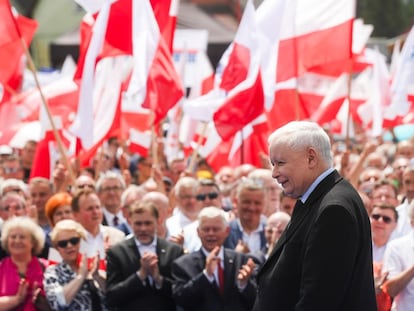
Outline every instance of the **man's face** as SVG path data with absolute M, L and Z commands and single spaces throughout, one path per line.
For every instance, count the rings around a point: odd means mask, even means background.
M 287 146 L 282 144 L 273 144 L 270 149 L 270 159 L 273 166 L 272 171 L 272 175 L 282 187 L 284 192 L 290 197 L 297 198 L 304 194 L 312 182 L 310 177 L 311 171 L 309 166 L 311 161 L 314 161 L 306 150 L 293 150 Z
M 173 162 L 172 162 L 170 166 L 170 176 L 174 183 L 176 183 L 182 173 L 186 170 L 186 164 L 185 160 L 177 160 Z
M 200 209 L 204 207 L 213 206 L 221 208 L 221 196 L 218 190 L 215 186 L 211 185 L 202 185 L 198 187 L 196 198 L 198 203 L 200 207 Z
M 268 243 L 270 243 L 272 239 L 272 235 L 275 234 L 275 241 L 277 241 L 280 237 L 282 233 L 285 229 L 289 221 L 289 219 L 284 217 L 274 217 L 268 219 L 265 229 L 265 237 Z
M 280 206 L 280 210 L 287 213 L 287 214 L 292 215 L 294 207 L 296 203 L 296 199 L 286 196 L 284 196 L 281 201 Z
M 23 164 L 29 164 L 33 162 L 33 159 L 35 155 L 37 144 L 35 143 L 27 143 L 22 150 L 21 159 Z
M 203 247 L 209 252 L 213 250 L 217 246 L 221 246 L 227 237 L 229 233 L 229 226 L 225 225 L 220 217 L 216 217 L 212 218 L 205 218 L 201 219 L 199 226 L 197 230 L 200 239 Z
M 89 193 L 91 194 L 81 196 L 79 200 L 79 211 L 75 213 L 75 218 L 87 231 L 92 232 L 97 229 L 102 222 L 103 218 L 103 214 L 101 206 L 99 199 L 95 193 Z
M 72 219 L 74 218 L 71 206 L 67 205 L 64 205 L 57 207 L 54 212 L 52 218 L 53 224 L 55 224 L 61 220 L 68 219 Z
M 372 234 L 373 238 L 383 238 L 388 240 L 391 234 L 396 227 L 397 223 L 395 219 L 395 215 L 393 211 L 389 209 L 382 209 L 378 207 L 374 207 L 370 215 L 371 225 Z
M 119 180 L 115 178 L 111 178 L 104 180 L 99 191 L 99 197 L 101 204 L 111 212 L 116 213 L 120 207 L 121 201 L 121 197 L 123 189 L 121 184 Z
M 37 209 L 40 213 L 44 214 L 44 208 L 47 201 L 51 196 L 53 194 L 49 185 L 45 183 L 37 183 L 36 184 L 32 184 L 29 188 L 31 203 L 35 205 Z
M 143 181 L 144 181 L 151 177 L 152 168 L 153 164 L 153 161 L 151 157 L 148 157 L 138 163 L 138 169 L 140 177 Z
M 132 213 L 130 218 L 133 231 L 136 238 L 139 242 L 146 245 L 151 244 L 156 234 L 157 228 L 157 218 L 149 211 L 145 211 L 140 213 Z
M 373 203 L 380 202 L 384 202 L 394 206 L 398 206 L 398 200 L 395 192 L 392 185 L 383 185 L 378 187 L 372 191 L 372 201 Z
M 264 190 L 258 189 L 251 190 L 246 188 L 241 191 L 237 200 L 237 207 L 238 213 L 240 220 L 243 225 L 245 224 L 251 226 L 257 227 L 260 222 L 261 213 L 262 214 L 265 202 L 265 194 Z
M 25 206 L 18 198 L 14 197 L 7 197 L 3 199 L 0 205 L 0 217 L 4 220 L 6 220 L 14 216 L 24 216 L 28 213 Z
M 13 178 L 21 180 L 23 177 L 23 171 L 20 164 L 18 160 L 8 160 L 10 161 L 5 161 L 3 164 L 3 177 L 4 179 L 8 179 Z
M 402 181 L 403 185 L 406 196 L 409 202 L 414 198 L 414 172 L 406 172 L 403 174 Z
M 196 217 L 200 209 L 196 201 L 195 195 L 195 191 L 193 187 L 182 187 L 180 190 L 179 194 L 177 197 L 177 204 L 185 215 L 190 218 Z

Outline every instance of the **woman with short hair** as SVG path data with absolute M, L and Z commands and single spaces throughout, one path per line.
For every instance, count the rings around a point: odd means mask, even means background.
M 58 264 L 47 268 L 45 272 L 44 285 L 47 299 L 54 310 L 65 310 L 69 311 L 82 310 L 106 310 L 103 300 L 104 296 L 104 284 L 105 280 L 98 274 L 98 256 L 92 262 L 88 262 L 87 258 L 79 253 L 80 245 L 80 240 L 86 238 L 86 231 L 78 222 L 68 219 L 57 222 L 50 235 L 54 246 L 62 257 L 62 261 Z
M 37 302 L 44 301 L 43 283 L 44 265 L 36 255 L 40 253 L 44 245 L 45 237 L 42 229 L 29 217 L 12 217 L 3 224 L 1 235 L 1 243 L 3 248 L 9 255 L 0 262 L 0 310 L 12 310 L 31 311 L 37 310 L 35 306 Z

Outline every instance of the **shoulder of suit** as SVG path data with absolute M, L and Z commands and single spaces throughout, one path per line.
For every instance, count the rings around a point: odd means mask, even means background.
M 183 248 L 179 245 L 175 243 L 169 241 L 162 238 L 157 238 L 157 243 L 159 246 L 168 248 L 175 249 L 178 251 L 183 251 Z

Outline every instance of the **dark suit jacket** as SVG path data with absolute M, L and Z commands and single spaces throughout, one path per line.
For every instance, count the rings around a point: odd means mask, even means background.
M 172 271 L 174 281 L 173 290 L 173 296 L 177 303 L 186 311 L 194 310 L 201 311 L 218 311 L 222 310 L 237 311 L 251 310 L 254 302 L 256 289 L 255 283 L 251 280 L 241 293 L 237 286 L 236 281 L 238 272 L 242 265 L 246 263 L 249 257 L 245 255 L 229 249 L 224 249 L 224 295 L 221 294 L 218 287 L 215 282 L 211 283 L 203 273 L 205 266 L 206 258 L 202 250 L 185 255 L 173 262 Z
M 168 242 L 162 239 L 157 239 L 156 252 L 158 256 L 158 263 L 160 272 L 164 279 L 162 287 L 158 289 L 149 285 L 145 286 L 143 284 L 136 274 L 140 267 L 140 255 L 135 242 L 134 238 L 130 238 L 111 247 L 107 252 L 107 302 L 111 310 L 140 310 L 159 311 L 176 310 L 176 306 L 171 296 L 171 265 L 174 260 L 183 254 L 183 250 L 179 245 Z
M 363 204 L 359 196 L 352 186 L 335 171 L 325 178 L 313 191 L 304 206 L 295 207 L 292 217 L 291 222 L 277 243 L 272 253 L 259 271 L 258 276 L 258 291 L 254 311 L 278 310 L 287 311 L 302 311 L 306 310 L 331 311 L 376 311 L 376 304 L 373 277 L 371 236 L 369 219 Z
M 238 243 L 238 241 L 243 239 L 243 233 L 240 229 L 238 225 L 237 220 L 233 220 L 229 223 L 230 231 L 230 232 L 223 245 L 226 248 L 235 249 Z M 266 241 L 264 231 L 263 229 L 260 232 L 260 249 L 261 249 L 266 246 Z M 260 225 L 263 227 L 265 225 L 262 220 L 261 221 Z

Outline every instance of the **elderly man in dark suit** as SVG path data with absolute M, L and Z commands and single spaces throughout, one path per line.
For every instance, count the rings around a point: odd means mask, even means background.
M 270 159 L 273 166 L 273 176 L 282 186 L 285 194 L 298 199 L 290 223 L 278 241 L 274 249 L 258 273 L 258 289 L 254 311 L 278 310 L 289 311 L 336 311 L 372 311 L 377 310 L 376 306 L 372 262 L 372 250 L 369 218 L 362 202 L 355 189 L 334 170 L 329 137 L 317 124 L 305 121 L 294 121 L 276 130 L 269 138 Z
M 203 247 L 198 251 L 183 256 L 173 262 L 172 271 L 174 280 L 173 291 L 173 296 L 179 305 L 186 311 L 194 310 L 201 311 L 218 311 L 222 310 L 243 311 L 250 311 L 254 303 L 256 287 L 251 278 L 255 265 L 250 257 L 230 249 L 225 249 L 222 245 L 229 232 L 229 227 L 226 220 L 225 212 L 221 209 L 214 207 L 207 207 L 202 209 L 198 217 L 199 225 L 197 230 Z
M 171 295 L 172 280 L 170 271 L 172 262 L 184 253 L 182 248 L 178 245 L 157 237 L 158 211 L 155 205 L 150 202 L 137 202 L 132 204 L 130 212 L 130 221 L 134 234 L 134 238 L 130 238 L 111 247 L 107 252 L 107 301 L 111 310 L 126 310 L 171 311 L 176 310 L 176 305 Z

